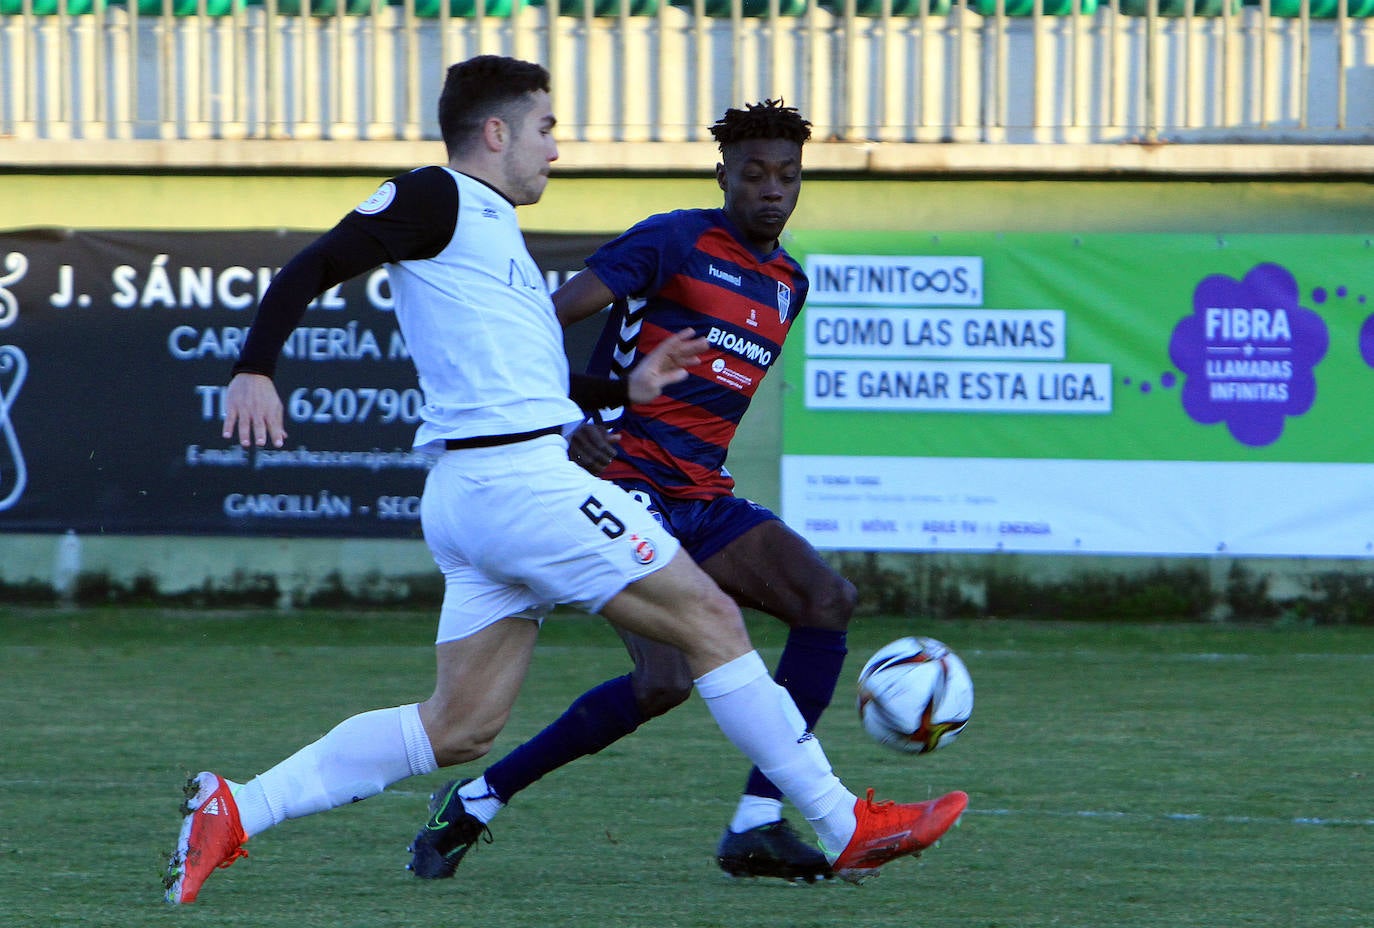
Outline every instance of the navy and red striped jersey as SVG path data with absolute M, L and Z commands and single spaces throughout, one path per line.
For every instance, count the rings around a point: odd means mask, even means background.
M 617 458 L 601 475 L 607 479 L 643 479 L 667 495 L 691 499 L 709 499 L 732 493 L 734 482 L 724 465 L 730 442 L 761 381 L 778 358 L 785 339 L 804 302 L 809 286 L 803 269 L 782 247 L 764 256 L 757 255 L 721 209 L 676 211 L 649 217 L 594 253 L 586 264 L 617 297 L 588 367 L 588 373 L 620 377 L 667 335 L 689 327 L 708 337 L 711 346 L 684 381 L 670 386 L 658 400 L 613 414 L 605 420 L 622 434 Z

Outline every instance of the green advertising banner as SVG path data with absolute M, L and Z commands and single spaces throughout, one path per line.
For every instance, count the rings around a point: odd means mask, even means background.
M 941 550 L 1361 557 L 1374 553 L 1374 242 L 1364 236 L 1200 235 L 926 234 L 799 232 L 787 247 L 807 269 L 812 289 L 784 359 L 783 517 L 821 549 Z

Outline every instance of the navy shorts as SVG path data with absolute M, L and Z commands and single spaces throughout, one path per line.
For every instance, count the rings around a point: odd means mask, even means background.
M 663 495 L 649 484 L 634 480 L 614 481 L 646 507 L 676 538 L 697 564 L 701 563 L 759 524 L 780 518 L 768 508 L 741 497 L 726 495 L 709 500 L 683 499 Z

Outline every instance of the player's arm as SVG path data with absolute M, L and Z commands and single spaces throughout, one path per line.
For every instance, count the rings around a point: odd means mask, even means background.
M 569 437 L 568 458 L 594 475 L 599 475 L 616 457 L 620 435 L 598 421 L 590 420 L 581 424 Z
M 383 263 L 388 257 L 379 242 L 359 229 L 342 222 L 296 255 L 274 278 L 262 300 L 238 361 L 234 365 L 225 400 L 226 411 L 222 434 L 225 439 L 237 438 L 240 444 L 281 447 L 286 437 L 282 403 L 273 381 L 277 359 L 288 337 L 301 321 L 309 303 L 325 290 Z
M 651 216 L 600 247 L 586 259 L 586 268 L 568 281 L 552 295 L 560 323 L 566 327 L 595 314 L 618 299 L 627 298 L 649 299 L 657 293 L 690 255 L 702 224 L 698 211 L 679 211 Z
M 709 346 L 707 339 L 688 328 L 667 336 L 634 366 L 626 379 L 620 380 L 592 375 L 571 374 L 569 395 L 585 412 L 649 402 L 661 395 L 667 386 L 685 379 L 688 375 L 688 369 L 699 362 L 700 356 Z
M 616 296 L 600 279 L 592 269 L 588 268 L 574 276 L 555 291 L 552 297 L 559 321 L 565 328 L 597 313 L 615 300 Z
M 706 337 L 697 337 L 692 329 L 686 329 L 668 336 L 636 365 L 624 381 L 587 375 L 572 374 L 570 395 L 584 410 L 593 414 L 592 419 L 579 427 L 569 439 L 569 457 L 590 472 L 598 475 L 615 458 L 619 435 L 608 430 L 595 415 L 595 410 L 648 402 L 658 397 L 668 385 L 686 378 L 690 367 L 698 363 L 701 355 L 708 347 Z
M 264 296 L 232 375 L 226 396 L 223 438 L 236 439 L 243 445 L 282 447 L 286 437 L 282 403 L 273 382 L 277 360 L 288 337 L 300 323 L 310 302 L 330 288 L 387 262 L 432 257 L 451 239 L 458 212 L 458 191 L 450 175 L 433 167 L 389 180 L 367 203 L 367 211 L 355 210 L 299 253 L 275 276 Z

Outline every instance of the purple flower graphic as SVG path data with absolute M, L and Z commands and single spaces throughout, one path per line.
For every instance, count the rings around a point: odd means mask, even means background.
M 1319 314 L 1299 306 L 1298 282 L 1286 268 L 1272 262 L 1255 266 L 1241 281 L 1224 275 L 1209 275 L 1194 290 L 1193 312 L 1174 327 L 1169 350 L 1171 361 L 1185 375 L 1181 397 L 1185 412 L 1199 424 L 1225 423 L 1235 440 L 1255 448 L 1273 443 L 1282 435 L 1285 417 L 1301 415 L 1310 409 L 1317 393 L 1314 369 L 1326 353 L 1329 339 L 1326 326 Z
M 1374 367 L 1374 315 L 1365 319 L 1359 332 L 1358 341 L 1361 358 L 1367 366 Z

